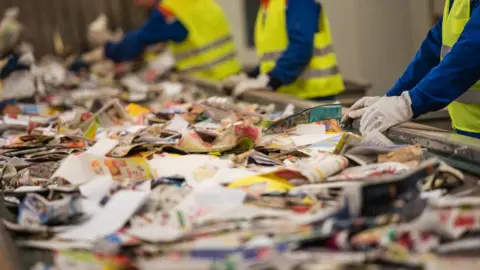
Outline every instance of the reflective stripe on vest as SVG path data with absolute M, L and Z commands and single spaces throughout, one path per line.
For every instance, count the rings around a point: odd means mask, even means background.
M 313 55 L 315 57 L 321 57 L 329 54 L 334 52 L 334 49 L 332 44 L 331 44 L 324 48 L 314 48 Z M 263 61 L 275 61 L 279 59 L 283 54 L 284 52 L 282 51 L 280 52 L 271 52 L 263 54 L 263 55 L 260 60 Z
M 176 67 L 179 72 L 192 72 L 189 75 L 199 78 L 217 81 L 220 81 L 241 71 L 241 64 L 239 60 L 235 55 L 236 50 L 228 20 L 221 6 L 217 5 L 216 0 L 161 0 L 159 5 L 161 10 L 170 10 L 189 32 L 186 39 L 181 42 L 169 42 L 170 50 L 175 57 L 176 63 Z
M 184 52 L 175 54 L 175 57 L 177 61 L 185 60 L 185 59 L 196 56 L 198 54 L 208 51 L 217 47 L 219 47 L 233 41 L 233 37 L 230 35 L 215 41 L 209 44 L 202 47 L 193 49 L 189 51 Z
M 211 69 L 217 65 L 222 64 L 222 63 L 236 59 L 237 55 L 235 52 L 233 52 L 226 55 L 215 60 L 201 65 L 190 67 L 180 71 L 181 72 L 194 72 L 210 70 Z
M 334 67 L 323 69 L 309 69 L 304 72 L 300 77 L 302 79 L 316 79 L 330 76 L 340 74 L 340 71 L 337 65 Z

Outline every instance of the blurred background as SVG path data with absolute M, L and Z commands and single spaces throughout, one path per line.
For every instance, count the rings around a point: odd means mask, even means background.
M 329 17 L 340 67 L 345 78 L 370 82 L 373 86 L 369 91 L 369 95 L 383 95 L 401 74 L 415 53 L 428 31 L 442 13 L 444 0 L 322 0 Z M 8 7 L 18 6 L 20 10 L 20 20 L 25 26 L 27 39 L 34 44 L 37 56 L 53 51 L 53 36 L 55 31 L 59 31 L 65 43 L 71 45 L 75 51 L 86 47 L 85 37 L 87 25 L 103 12 L 109 16 L 111 28 L 122 27 L 126 32 L 142 24 L 147 13 L 132 6 L 133 0 L 43 0 L 39 1 L 25 0 L 0 0 L 0 12 Z M 252 32 L 259 0 L 217 0 L 224 8 L 230 20 L 242 60 L 246 66 L 255 65 L 256 59 L 253 47 Z

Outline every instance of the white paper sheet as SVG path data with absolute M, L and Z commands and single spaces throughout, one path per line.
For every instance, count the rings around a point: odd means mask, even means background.
M 60 166 L 57 170 L 53 175 L 52 178 L 61 177 L 65 179 L 70 183 L 76 185 L 82 184 L 92 180 L 99 176 L 104 175 L 110 174 L 109 170 L 104 164 L 103 159 L 105 158 L 85 153 L 80 155 L 76 155 L 72 154 L 63 160 Z M 92 161 L 97 161 L 99 166 L 95 171 L 92 167 Z
M 98 239 L 114 233 L 119 230 L 144 203 L 147 199 L 149 194 L 148 192 L 141 192 L 126 190 L 121 190 L 112 196 L 107 204 L 91 219 L 89 221 L 66 232 L 58 235 L 59 238 L 64 239 L 86 241 L 94 241 Z
M 17 192 L 33 192 L 43 189 L 43 187 L 39 186 L 21 186 L 23 187 L 19 187 L 13 191 Z
M 99 140 L 96 143 L 86 151 L 86 153 L 98 156 L 104 156 L 107 154 L 115 147 L 119 144 L 119 140 L 114 140 L 107 138 L 103 138 Z
M 138 92 L 145 93 L 149 91 L 149 86 L 136 75 L 132 74 L 128 75 L 123 78 L 122 77 L 121 83 L 127 87 L 130 91 L 131 92 Z
M 74 184 L 81 184 L 86 182 L 90 180 L 94 176 L 89 171 L 85 169 L 83 165 L 83 161 L 81 157 L 76 155 L 70 155 L 65 158 L 62 162 L 60 166 L 55 172 L 51 178 L 60 177 L 66 179 L 69 183 Z
M 196 181 L 194 175 L 194 171 L 198 168 L 205 166 L 212 166 L 216 168 L 221 169 L 229 168 L 233 166 L 232 162 L 229 160 L 222 160 L 212 156 L 206 155 L 197 155 L 175 156 L 170 155 L 168 156 L 158 156 L 148 162 L 153 171 L 155 176 L 158 177 L 181 176 L 184 177 L 189 185 L 194 188 L 202 185 Z
M 321 124 L 323 125 L 315 124 L 302 124 L 297 126 L 295 130 L 295 134 L 300 135 L 305 135 L 309 134 L 314 135 L 323 135 L 326 133 L 326 129 L 325 125 Z
M 85 197 L 90 200 L 98 203 L 107 194 L 114 183 L 114 181 L 109 173 L 108 175 L 104 175 L 95 177 L 91 180 L 79 186 L 80 193 Z
M 339 136 L 339 134 L 308 134 L 304 135 L 294 136 L 290 137 L 293 142 L 297 147 L 302 146 L 310 145 L 313 144 Z
M 186 231 L 191 228 L 193 223 L 204 215 L 214 215 L 212 214 L 239 208 L 243 203 L 246 197 L 246 193 L 242 190 L 230 189 L 219 186 L 205 186 L 194 190 L 177 206 L 169 213 L 171 217 L 165 225 L 156 223 L 149 224 L 142 227 L 133 227 L 127 233 L 146 241 L 155 242 L 169 242 L 174 241 L 183 236 Z M 181 215 L 183 219 L 181 222 L 177 216 Z
M 184 224 L 181 224 L 180 219 L 171 219 L 168 224 L 173 227 L 183 228 L 186 229 L 190 228 L 195 221 L 205 215 L 236 209 L 242 205 L 246 197 L 246 193 L 242 190 L 236 189 L 225 188 L 221 186 L 203 186 L 193 190 L 191 194 L 188 196 L 170 212 L 170 216 L 176 216 L 180 213 L 182 215 Z
M 176 95 L 180 93 L 183 87 L 184 86 L 180 83 L 164 82 L 158 85 L 161 86 L 164 91 L 164 93 L 168 96 Z
M 173 228 L 159 225 L 160 224 L 151 224 L 143 227 L 139 227 L 131 228 L 127 233 L 140 239 L 151 242 L 170 242 L 174 241 L 178 239 L 184 235 L 184 231 L 177 228 Z
M 180 133 L 182 133 L 188 129 L 189 123 L 180 115 L 176 114 L 174 117 L 165 129 L 167 130 L 174 131 Z
M 134 133 L 146 128 L 148 126 L 140 125 L 133 125 L 135 126 L 131 126 L 127 128 L 126 127 L 126 131 L 131 132 L 129 133 Z
M 93 243 L 89 242 L 79 242 L 81 241 L 70 242 L 55 240 L 26 240 L 24 241 L 17 241 L 16 243 L 20 246 L 38 248 L 36 249 L 55 250 L 65 250 L 78 249 L 89 250 L 93 249 Z

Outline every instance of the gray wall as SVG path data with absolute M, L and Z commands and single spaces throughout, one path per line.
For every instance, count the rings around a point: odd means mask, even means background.
M 77 50 L 84 48 L 86 44 L 85 39 L 87 26 L 93 20 L 102 12 L 106 13 L 110 19 L 110 25 L 113 27 L 121 27 L 126 30 L 130 30 L 142 23 L 144 19 L 144 12 L 131 6 L 132 0 L 0 0 L 0 12 L 2 15 L 8 7 L 16 6 L 20 8 L 19 20 L 24 24 L 25 28 L 24 34 L 27 40 L 35 46 L 35 54 L 40 55 L 53 51 L 53 35 L 56 28 L 60 31 L 65 43 L 71 45 Z

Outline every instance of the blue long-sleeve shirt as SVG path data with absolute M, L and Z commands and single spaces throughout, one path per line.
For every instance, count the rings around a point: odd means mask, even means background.
M 283 85 L 293 83 L 302 73 L 312 58 L 314 46 L 314 36 L 319 31 L 318 26 L 322 8 L 320 3 L 313 0 L 291 0 L 287 2 L 286 16 L 287 32 L 289 41 L 289 45 L 281 57 L 277 60 L 275 68 L 269 72 L 270 81 L 269 86 L 274 89 L 276 89 Z M 251 77 L 258 76 L 259 72 L 258 67 L 248 74 Z
M 138 29 L 132 32 L 126 34 L 124 38 L 119 43 L 109 42 L 105 43 L 105 56 L 115 62 L 123 62 L 132 60 L 141 56 L 148 46 L 167 41 L 182 42 L 188 37 L 188 31 L 180 21 L 168 17 L 159 10 L 155 8 L 151 13 L 146 23 Z
M 387 92 L 387 96 L 398 96 L 404 91 L 409 90 L 412 101 L 412 107 L 415 118 L 428 112 L 440 110 L 458 98 L 474 85 L 480 78 L 480 54 L 477 52 L 480 47 L 480 0 L 471 0 L 471 18 L 465 27 L 460 37 L 449 53 L 440 62 L 440 54 L 442 43 L 442 17 L 437 23 L 427 36 L 413 60 L 409 65 L 404 73 L 398 80 L 392 89 Z M 450 0 L 452 4 L 454 0 Z

